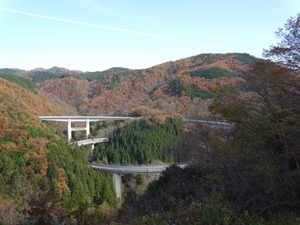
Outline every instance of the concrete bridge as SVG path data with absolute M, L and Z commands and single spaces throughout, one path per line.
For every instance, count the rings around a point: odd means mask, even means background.
M 92 163 L 90 164 L 93 169 L 105 172 L 109 172 L 113 174 L 113 181 L 115 188 L 116 194 L 118 198 L 121 198 L 122 194 L 122 186 L 121 175 L 124 174 L 139 174 L 156 173 L 160 173 L 170 166 L 170 164 L 158 165 L 106 165 L 100 164 Z M 186 164 L 179 164 L 178 166 L 182 168 L 186 167 Z
M 170 166 L 170 164 L 158 165 L 112 165 L 106 165 L 100 164 L 92 163 L 90 164 L 93 169 L 98 170 L 105 172 L 115 173 L 120 174 L 139 174 L 156 173 L 160 173 Z M 178 166 L 182 168 L 186 167 L 186 164 L 179 164 Z
M 86 137 L 90 136 L 90 122 L 99 121 L 121 121 L 141 119 L 140 117 L 126 117 L 104 116 L 40 116 L 39 118 L 43 121 L 49 121 L 68 122 L 67 130 L 68 136 L 68 140 L 70 143 L 72 136 L 72 131 L 86 131 Z M 140 166 L 136 165 L 137 166 L 129 165 L 102 165 L 93 163 L 91 166 L 93 169 L 112 173 L 113 175 L 113 182 L 115 187 L 116 193 L 118 198 L 121 198 L 121 174 L 137 174 L 156 173 L 160 173 L 170 165 L 144 165 Z M 81 140 L 76 142 L 78 146 L 87 145 L 91 145 L 93 150 L 96 143 L 107 142 L 109 138 L 96 138 L 92 139 Z M 72 127 L 72 122 L 84 122 L 86 126 L 80 127 Z M 183 164 L 179 166 L 181 167 L 186 166 Z
M 55 121 L 66 122 L 68 123 L 68 127 L 67 131 L 68 135 L 68 141 L 70 142 L 72 135 L 72 131 L 86 131 L 86 137 L 90 136 L 90 122 L 99 121 L 121 121 L 141 119 L 141 117 L 126 117 L 104 116 L 40 116 L 39 118 L 43 121 Z M 121 198 L 121 174 L 139 174 L 156 173 L 160 173 L 171 165 L 108 165 L 104 165 L 92 163 L 91 166 L 93 169 L 106 172 L 109 172 L 113 174 L 113 182 L 115 187 L 116 193 L 118 198 Z M 197 123 L 205 125 L 212 126 L 223 129 L 228 130 L 232 128 L 232 125 L 228 123 L 222 122 L 203 120 L 187 119 L 183 119 L 183 122 L 188 122 Z M 94 144 L 102 142 L 107 142 L 109 138 L 96 138 L 94 139 L 90 139 L 78 141 L 76 142 L 78 146 L 90 144 L 94 149 Z M 84 122 L 86 126 L 80 127 L 72 127 L 72 122 Z M 183 168 L 187 165 L 185 164 L 178 165 Z
M 67 129 L 68 137 L 68 141 L 70 141 L 72 137 L 72 131 L 86 131 L 86 137 L 88 138 L 90 134 L 90 122 L 101 121 L 122 121 L 139 119 L 141 118 L 135 117 L 127 117 L 107 116 L 39 116 L 39 118 L 43 121 L 52 121 L 67 122 L 68 124 Z M 85 122 L 85 126 L 81 127 L 72 127 L 72 122 Z
M 39 118 L 43 121 L 54 121 L 67 122 L 68 124 L 67 129 L 68 137 L 68 141 L 70 141 L 72 137 L 72 131 L 86 131 L 86 137 L 88 138 L 90 134 L 90 122 L 99 121 L 118 121 L 135 120 L 143 118 L 141 117 L 129 117 L 107 116 L 40 116 Z M 232 124 L 224 122 L 213 121 L 205 120 L 187 119 L 183 119 L 183 122 L 199 123 L 200 124 L 217 127 L 223 129 L 228 130 L 232 128 Z M 85 122 L 85 126 L 81 127 L 72 127 L 72 122 Z

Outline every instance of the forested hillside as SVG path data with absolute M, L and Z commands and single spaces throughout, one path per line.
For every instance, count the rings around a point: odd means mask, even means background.
M 150 184 L 145 194 L 140 196 L 131 190 L 128 194 L 120 214 L 120 220 L 122 224 L 231 224 L 238 225 L 242 224 L 281 225 L 300 225 L 300 97 L 300 37 L 299 28 L 300 14 L 287 20 L 284 29 L 278 29 L 277 35 L 282 41 L 264 51 L 264 56 L 275 61 L 262 61 L 256 62 L 249 74 L 245 75 L 246 83 L 244 87 L 247 92 L 226 93 L 215 97 L 209 108 L 215 119 L 219 120 L 224 119 L 232 124 L 232 128 L 225 133 L 212 127 L 196 126 L 190 130 L 190 136 L 194 138 L 189 142 L 194 155 L 192 164 L 184 169 L 174 166 L 167 169 L 158 180 Z M 194 76 L 217 76 L 209 73 L 197 72 Z
M 0 72 L 0 78 L 3 78 L 10 81 L 15 83 L 19 85 L 24 88 L 29 90 L 35 94 L 37 94 L 37 90 L 38 88 L 36 84 L 29 80 L 21 77 L 14 74 L 8 73 L 4 73 Z
M 44 92 L 48 99 L 54 100 L 59 107 L 67 113 L 83 115 L 126 115 L 141 108 L 146 115 L 156 115 L 163 114 L 174 115 L 179 114 L 184 116 L 191 110 L 200 106 L 205 106 L 214 96 L 224 93 L 230 93 L 239 90 L 244 90 L 245 78 L 253 64 L 260 59 L 247 54 L 235 53 L 228 54 L 204 54 L 165 63 L 148 68 L 139 70 L 133 70 L 122 68 L 112 68 L 108 70 L 99 72 L 89 72 L 69 71 L 66 69 L 54 67 L 48 70 L 41 70 L 25 71 L 4 69 L 2 72 L 15 74 L 31 80 L 37 84 Z
M 299 27 L 300 14 L 295 18 L 290 18 L 282 29 L 276 33 L 282 41 L 263 53 L 270 60 L 261 60 L 246 54 L 235 53 L 221 54 L 203 54 L 139 70 L 116 68 L 101 72 L 85 73 L 55 67 L 50 70 L 23 71 L 12 69 L 1 70 L 0 87 L 0 224 L 176 224 L 228 224 L 296 225 L 300 224 L 300 71 Z M 51 125 L 40 121 L 38 115 L 60 115 L 64 114 L 138 116 L 144 118 L 121 126 L 116 123 L 107 143 L 97 145 L 91 158 L 99 163 L 144 164 L 156 162 L 176 162 L 188 159 L 187 168 L 180 168 L 174 165 L 165 170 L 158 179 L 150 184 L 144 194 L 138 194 L 132 189 L 122 189 L 125 197 L 120 203 L 116 200 L 111 176 L 93 171 L 87 163 L 91 156 L 87 149 L 68 144 L 57 124 Z M 181 117 L 225 121 L 231 124 L 229 129 L 221 129 L 217 127 L 183 123 Z M 92 123 L 90 133 L 95 134 L 108 125 Z M 117 214 L 112 210 L 121 205 Z
M 92 170 L 87 161 L 87 154 L 84 150 L 77 147 L 68 145 L 66 139 L 58 129 L 50 127 L 39 120 L 38 115 L 61 115 L 61 111 L 40 97 L 12 82 L 0 78 L 0 218 L 1 224 L 58 224 L 62 222 L 69 224 L 91 224 L 95 221 L 104 221 L 103 209 L 107 210 L 117 204 L 111 178 L 104 174 Z
M 179 114 L 184 115 L 189 108 L 194 107 L 199 104 L 199 100 L 205 104 L 205 99 L 211 99 L 218 93 L 227 93 L 242 88 L 245 82 L 244 77 L 250 67 L 258 59 L 246 54 L 204 54 L 172 62 L 169 62 L 149 68 L 141 70 L 112 70 L 89 81 L 82 79 L 79 80 L 76 76 L 64 78 L 57 80 L 48 80 L 39 84 L 45 92 L 50 93 L 67 102 L 77 110 L 79 114 L 89 115 L 109 114 L 126 115 L 131 112 L 140 107 L 148 107 L 146 114 L 154 115 L 163 113 L 168 114 Z M 72 95 L 66 95 L 60 91 L 72 92 Z M 207 75 L 213 73 L 214 75 Z M 86 76 L 81 75 L 82 78 Z
M 132 122 L 123 127 L 115 129 L 109 137 L 110 141 L 95 152 L 95 158 L 103 163 L 126 164 L 150 164 L 156 161 L 171 163 L 187 160 L 184 157 L 184 153 L 182 149 L 183 139 L 183 126 L 181 121 L 174 118 L 161 117 L 145 119 Z
M 142 70 L 130 70 L 122 68 L 116 68 L 100 73 L 90 73 L 84 74 L 53 67 L 52 71 L 37 70 L 30 73 L 25 71 L 5 69 L 1 71 L 0 103 L 1 110 L 0 133 L 1 160 L 0 169 L 1 220 L 7 225 L 21 222 L 53 224 L 62 221 L 78 223 L 91 223 L 105 220 L 104 212 L 117 205 L 111 176 L 93 171 L 88 164 L 88 152 L 67 144 L 56 124 L 56 129 L 39 121 L 38 115 L 64 115 L 68 114 L 95 115 L 103 114 L 140 116 L 157 115 L 154 119 L 146 119 L 128 124 L 122 128 L 118 128 L 111 134 L 109 143 L 100 147 L 95 153 L 96 160 L 106 163 L 151 163 L 156 161 L 169 162 L 176 162 L 187 156 L 183 151 L 183 128 L 179 121 L 162 115 L 185 115 L 187 108 L 190 112 L 195 105 L 202 107 L 206 112 L 210 99 L 220 93 L 229 93 L 243 88 L 245 82 L 244 77 L 251 65 L 256 59 L 246 54 L 238 54 L 216 55 L 206 54 L 163 64 Z M 8 211 L 10 216 L 6 216 Z

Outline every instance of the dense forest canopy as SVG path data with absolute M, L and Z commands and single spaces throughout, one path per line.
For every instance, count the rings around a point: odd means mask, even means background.
M 102 161 L 103 163 L 122 164 L 150 164 L 156 161 L 171 163 L 174 163 L 184 159 L 182 150 L 181 152 L 183 141 L 182 136 L 183 128 L 180 120 L 172 118 L 159 117 L 155 118 L 143 119 L 129 123 L 123 127 L 115 129 L 112 133 L 109 138 L 110 141 L 104 146 L 97 151 L 96 155 L 96 159 Z

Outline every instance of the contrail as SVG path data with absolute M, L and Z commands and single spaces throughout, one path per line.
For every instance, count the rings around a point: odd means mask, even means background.
M 119 32 L 134 34 L 136 35 L 149 37 L 159 39 L 172 41 L 187 44 L 209 47 L 217 48 L 217 46 L 209 45 L 193 41 L 186 40 L 174 38 L 166 36 L 155 34 L 126 29 L 112 26 L 108 26 L 99 24 L 97 24 L 82 22 L 74 20 L 55 17 L 38 14 L 22 11 L 15 10 L 4 8 L 0 8 L 0 11 L 3 11 L 11 13 L 23 15 L 33 17 L 56 21 L 67 23 L 76 24 L 85 26 L 98 28 L 103 29 L 111 30 Z

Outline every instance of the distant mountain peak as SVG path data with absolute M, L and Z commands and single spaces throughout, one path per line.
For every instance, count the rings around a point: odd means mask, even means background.
M 79 74 L 83 73 L 82 71 L 78 70 L 70 70 L 63 67 L 54 66 L 49 69 L 40 68 L 36 68 L 36 69 L 30 71 L 37 72 L 37 71 L 50 72 L 56 74 Z
M 46 69 L 39 67 L 40 68 L 36 68 L 32 70 L 29 70 L 33 72 L 42 71 L 46 71 Z

